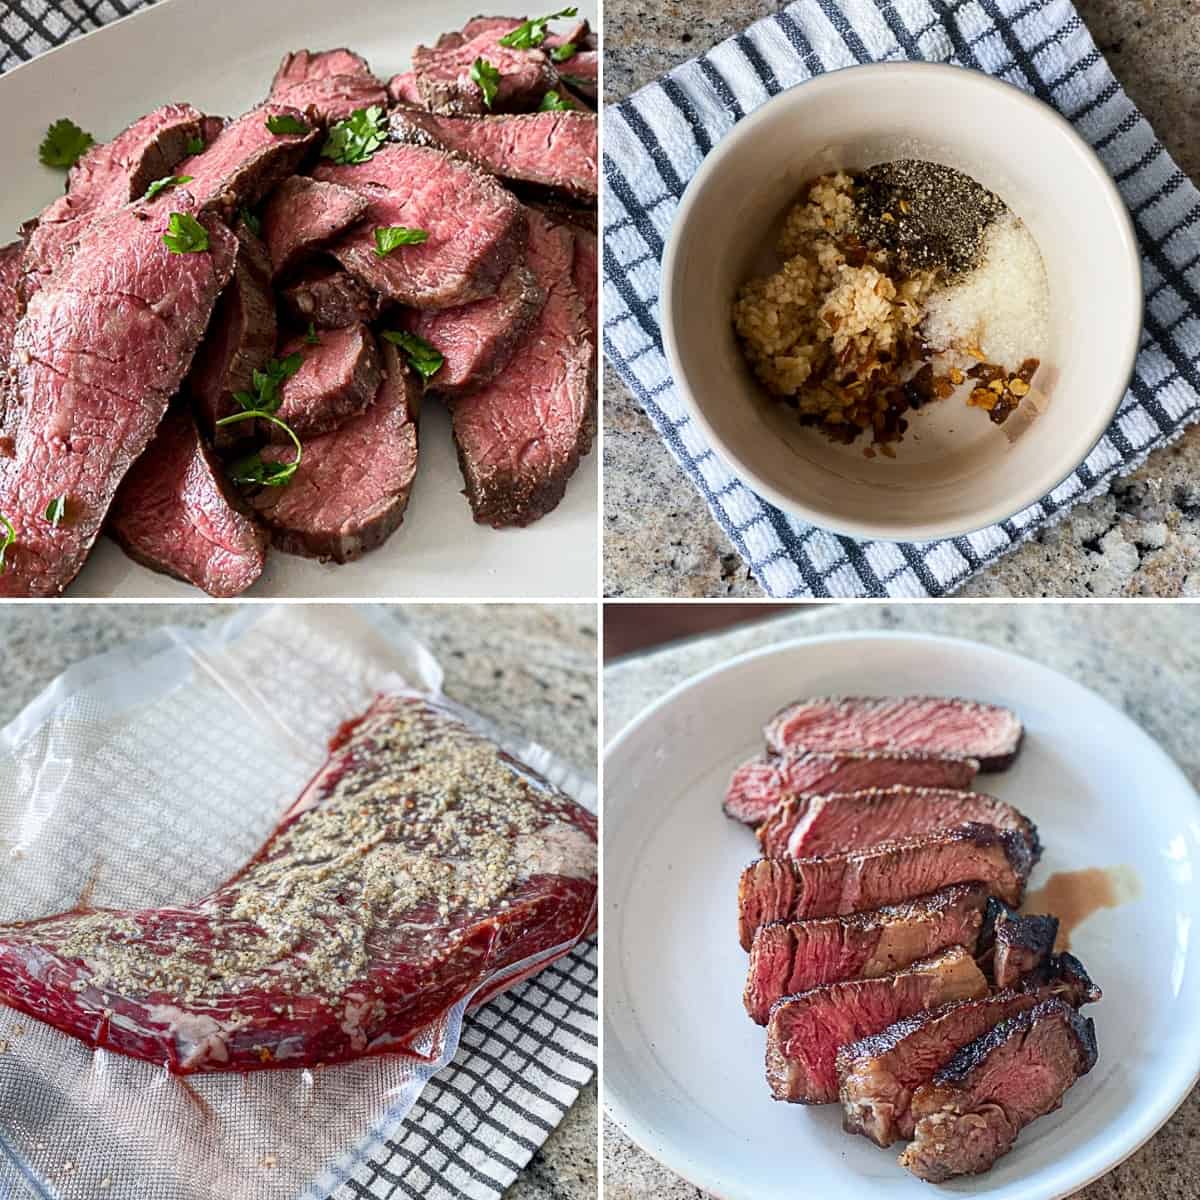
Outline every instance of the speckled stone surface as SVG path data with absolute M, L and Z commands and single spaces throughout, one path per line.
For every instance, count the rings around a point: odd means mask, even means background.
M 504 727 L 531 737 L 580 767 L 595 769 L 597 741 L 596 614 L 595 605 L 413 605 L 393 609 L 395 619 L 426 643 L 444 665 L 446 693 Z M 237 611 L 231 605 L 113 605 L 49 604 L 35 606 L 0 606 L 0 721 L 5 723 L 66 667 L 89 655 L 116 648 L 165 624 L 200 627 Z M 594 1080 L 507 1193 L 510 1200 L 593 1200 L 597 1184 L 597 1094 Z
M 1175 445 L 1157 451 L 1140 470 L 976 577 L 957 594 L 965 596 L 1200 596 L 1200 430 L 1193 428 Z M 605 388 L 604 589 L 612 596 L 745 596 L 763 593 L 632 397 L 609 368 Z M 1076 6 L 1123 85 L 1185 173 L 1200 179 L 1200 17 L 1194 0 L 1077 0 Z M 607 1 L 605 97 L 616 100 L 779 7 L 770 0 Z
M 609 739 L 648 704 L 691 675 L 747 651 L 797 637 L 837 631 L 888 629 L 957 635 L 1019 652 L 1089 686 L 1126 712 L 1165 748 L 1196 786 L 1200 788 L 1200 745 L 1194 737 L 1195 698 L 1200 679 L 1200 605 L 1090 604 L 1002 605 L 926 603 L 902 605 L 799 606 L 795 614 L 617 663 L 605 672 L 605 731 Z M 1198 1088 L 1149 1143 L 1102 1179 L 1075 1194 L 1080 1200 L 1200 1200 L 1200 1092 Z M 610 1122 L 605 1121 L 604 1194 L 607 1200 L 636 1200 L 651 1195 L 661 1200 L 692 1200 L 704 1194 L 642 1152 Z M 802 1175 L 798 1175 L 798 1196 L 803 1194 Z

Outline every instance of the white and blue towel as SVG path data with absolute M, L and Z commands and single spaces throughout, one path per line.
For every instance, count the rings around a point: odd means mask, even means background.
M 604 349 L 766 592 L 775 597 L 913 597 L 945 595 L 1080 501 L 1107 490 L 1114 475 L 1126 473 L 1200 417 L 1200 196 L 1121 88 L 1071 3 L 1052 0 L 799 0 L 604 111 Z M 1146 307 L 1144 332 L 1133 379 L 1112 426 L 1077 471 L 1044 499 L 1002 523 L 963 537 L 926 543 L 900 544 L 841 537 L 802 523 L 766 503 L 737 479 L 709 445 L 674 389 L 659 326 L 660 261 L 679 198 L 708 151 L 737 121 L 783 89 L 826 71 L 862 63 L 902 59 L 948 62 L 984 71 L 1030 92 L 1061 111 L 1099 155 L 1116 181 L 1134 219 L 1142 253 Z

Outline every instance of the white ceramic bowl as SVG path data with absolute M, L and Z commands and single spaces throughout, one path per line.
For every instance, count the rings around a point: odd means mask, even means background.
M 1056 488 L 1087 455 L 1111 420 L 1128 383 L 1140 336 L 1142 308 L 1140 259 L 1128 212 L 1102 164 L 1059 113 L 1015 88 L 978 72 L 940 64 L 894 63 L 854 67 L 823 75 L 778 95 L 736 126 L 709 154 L 681 201 L 663 263 L 663 332 L 675 382 L 715 449 L 748 486 L 782 509 L 818 526 L 857 537 L 918 541 L 961 534 L 1006 519 Z M 1021 418 L 1024 406 L 1001 427 L 955 397 L 914 413 L 896 459 L 863 457 L 865 438 L 848 447 L 834 445 L 814 429 L 799 426 L 791 409 L 771 399 L 754 381 L 732 333 L 730 305 L 741 282 L 770 268 L 777 224 L 808 179 L 837 168 L 859 169 L 900 156 L 930 159 L 962 170 L 999 195 L 1030 230 L 1045 261 L 1050 293 L 1049 348 L 1034 382 L 1043 411 L 1032 422 Z

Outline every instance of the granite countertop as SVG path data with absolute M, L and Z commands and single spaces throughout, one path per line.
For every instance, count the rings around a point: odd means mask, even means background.
M 619 662 L 605 671 L 605 728 L 609 739 L 651 702 L 688 677 L 746 651 L 804 635 L 873 629 L 938 633 L 964 637 L 1019 652 L 1089 686 L 1125 712 L 1163 746 L 1198 788 L 1200 784 L 1200 747 L 1193 734 L 1197 682 L 1200 678 L 1200 610 L 1184 605 L 996 605 L 927 603 L 903 605 L 851 605 L 823 606 Z M 1200 1091 L 1198 1087 L 1150 1142 L 1106 1176 L 1074 1195 L 1081 1200 L 1200 1200 Z M 637 1200 L 651 1194 L 659 1200 L 692 1200 L 704 1194 L 641 1151 L 608 1120 L 605 1124 L 604 1173 L 606 1200 Z
M 596 617 L 593 605 L 412 605 L 393 608 L 394 617 L 433 650 L 445 669 L 445 693 L 505 727 L 531 737 L 583 768 L 595 763 L 597 742 L 596 655 Z M 49 604 L 37 606 L 4 606 L 0 611 L 0 674 L 6 685 L 0 696 L 0 725 L 9 722 L 21 708 L 68 666 L 86 656 L 116 648 L 167 623 L 199 628 L 238 611 L 232 604 L 108 606 Z M 509 1200 L 592 1200 L 596 1191 L 597 1088 L 594 1079 L 506 1194 Z
M 1194 427 L 1176 443 L 1153 454 L 1138 472 L 1115 482 L 1107 494 L 1076 508 L 1061 522 L 975 577 L 958 596 L 1198 596 L 1200 587 L 1200 427 Z M 604 516 L 604 589 L 611 596 L 757 596 L 763 593 L 614 370 L 605 375 Z M 1076 6 L 1133 101 L 1139 106 L 1183 171 L 1200 179 L 1200 110 L 1194 81 L 1200 76 L 1200 25 L 1194 0 L 1076 0 Z M 611 103 L 783 5 L 769 0 L 608 0 L 605 6 L 605 95 Z

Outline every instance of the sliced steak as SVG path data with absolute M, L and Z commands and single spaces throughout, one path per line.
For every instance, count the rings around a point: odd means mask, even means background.
M 598 102 L 599 51 L 595 50 L 581 50 L 560 65 L 558 69 L 561 80 L 577 95 L 593 106 Z
M 1000 771 L 1011 765 L 1018 752 L 1024 732 L 1021 722 L 1013 711 L 989 704 L 946 697 L 889 697 L 881 698 L 820 698 L 801 701 L 782 709 L 764 729 L 768 749 L 778 753 L 793 747 L 825 751 L 876 750 L 914 750 L 977 759 L 982 771 Z
M 750 949 L 755 929 L 771 921 L 804 919 L 870 910 L 917 897 L 957 883 L 980 881 L 1007 903 L 1018 906 L 1033 862 L 1027 841 L 1018 833 L 975 824 L 902 841 L 813 859 L 759 859 L 744 870 L 739 885 L 739 934 L 743 949 Z
M 350 189 L 300 176 L 293 176 L 285 181 L 272 193 L 263 213 L 263 231 L 274 274 L 278 276 L 291 270 L 305 257 L 363 218 L 369 206 L 367 198 Z
M 412 56 L 412 66 L 423 105 L 430 110 L 450 114 L 479 114 L 485 112 L 519 112 L 537 109 L 547 92 L 555 87 L 558 77 L 548 55 L 540 49 L 524 50 L 506 48 L 498 43 L 508 29 L 490 28 L 456 44 L 451 41 L 433 49 L 419 44 Z M 471 66 L 481 57 L 500 73 L 495 95 L 490 106 L 486 105 L 482 89 L 471 78 Z
M 772 1004 L 780 998 L 829 983 L 879 977 L 953 946 L 976 947 L 988 899 L 986 887 L 975 883 L 959 885 L 897 905 L 866 912 L 795 922 L 776 922 L 759 927 L 753 938 L 744 997 L 746 1011 L 757 1024 L 766 1024 Z
M 1009 987 L 1048 961 L 1053 953 L 1059 925 L 1058 919 L 1051 915 L 1024 915 L 1016 912 L 998 900 L 993 899 L 990 904 L 985 925 L 986 948 L 990 955 L 990 967 L 994 984 L 999 988 Z
M 410 71 L 394 75 L 388 82 L 387 89 L 390 100 L 396 104 L 420 107 L 423 102 L 414 71 Z
M 303 440 L 332 431 L 352 417 L 364 411 L 377 396 L 382 378 L 379 351 L 374 337 L 364 324 L 321 332 L 317 345 L 309 345 L 303 336 L 292 339 L 280 351 L 281 358 L 296 352 L 302 353 L 303 361 L 298 371 L 284 382 L 280 389 L 280 405 L 277 414 Z M 287 442 L 286 435 L 276 427 L 269 425 L 267 431 L 272 440 Z
M 314 53 L 304 49 L 286 55 L 273 80 L 269 96 L 270 102 L 289 105 L 301 110 L 314 109 L 323 122 L 333 122 L 348 116 L 355 110 L 376 106 L 387 108 L 389 101 L 387 89 L 373 74 L 365 59 L 345 48 Z
M 868 847 L 972 823 L 1017 831 L 1027 840 L 1034 863 L 1040 858 L 1041 848 L 1035 825 L 1017 809 L 989 795 L 961 790 L 897 786 L 797 797 L 783 801 L 756 832 L 764 856 L 808 858 Z
M 545 303 L 546 294 L 533 273 L 522 264 L 510 270 L 494 296 L 462 307 L 442 310 L 406 310 L 401 319 L 402 326 L 431 344 L 444 356 L 445 362 L 430 382 L 431 389 L 444 396 L 461 395 L 489 383 L 507 367 Z
M 12 439 L 13 454 L 0 465 L 0 510 L 13 524 L 16 537 L 0 579 L 0 596 L 51 596 L 60 594 L 77 574 L 98 535 L 120 481 L 148 445 L 198 346 L 218 296 L 234 272 L 236 238 L 215 216 L 199 215 L 209 237 L 208 251 L 173 255 L 163 241 L 171 211 L 197 212 L 190 194 L 176 189 L 169 204 L 135 204 L 96 219 L 71 256 L 33 298 L 15 333 L 13 353 L 15 372 L 3 434 Z M 61 524 L 53 525 L 43 516 L 51 502 L 64 499 L 66 511 Z
M 582 456 L 590 447 L 594 425 L 594 374 L 584 307 L 572 280 L 574 249 L 569 231 L 551 226 L 541 214 L 531 211 L 527 262 L 547 296 L 536 322 L 517 348 L 507 370 L 488 386 L 453 402 L 453 431 L 467 494 L 476 521 L 498 527 L 529 524 L 555 508 Z
M 338 328 L 364 321 L 373 321 L 380 313 L 379 297 L 347 272 L 318 262 L 308 267 L 299 279 L 283 288 L 279 294 L 281 302 L 290 315 L 302 324 L 313 323 L 319 328 L 327 329 Z
M 916 1122 L 913 1140 L 900 1156 L 899 1163 L 926 1182 L 939 1183 L 957 1176 L 984 1172 L 1012 1148 L 1021 1130 L 1032 1121 L 1060 1107 L 1066 1091 L 1095 1065 L 1098 1055 L 1094 1023 L 1061 998 L 1050 998 L 1005 1020 L 959 1052 L 913 1095 L 911 1108 Z
M 421 308 L 451 308 L 493 295 L 510 268 L 518 261 L 526 244 L 528 225 L 525 210 L 500 184 L 472 165 L 435 149 L 388 143 L 366 163 L 351 165 L 320 164 L 315 177 L 359 191 L 370 203 L 365 222 L 333 243 L 329 251 L 359 280 L 389 300 Z M 417 228 L 428 232 L 427 242 L 402 246 L 383 257 L 378 254 L 374 229 L 393 226 Z
M 389 122 L 393 140 L 421 145 L 434 144 L 473 160 L 491 174 L 507 180 L 522 182 L 562 191 L 574 196 L 592 199 L 597 195 L 597 117 L 592 113 L 552 111 L 516 115 L 452 117 L 408 109 L 395 109 Z
M 596 206 L 590 205 L 569 203 L 559 198 L 549 199 L 543 197 L 527 199 L 528 205 L 542 212 L 556 224 L 565 224 L 574 231 L 582 230 L 597 235 L 598 227 Z
M 193 584 L 216 598 L 239 596 L 257 580 L 264 568 L 268 544 L 267 533 L 252 517 L 226 481 L 223 468 L 214 458 L 187 407 L 179 407 L 166 416 L 149 446 L 126 476 L 114 501 L 106 530 L 132 559 L 149 568 Z
M 598 248 L 596 235 L 583 230 L 575 230 L 575 253 L 573 267 L 573 278 L 576 289 L 584 303 L 594 360 L 598 358 L 599 346 Z
M 912 1094 L 961 1049 L 1002 1022 L 1052 996 L 1060 996 L 1076 1007 L 1100 999 L 1100 994 L 1075 958 L 1065 955 L 1014 988 L 1008 988 L 982 997 L 953 1003 L 908 1017 L 869 1037 L 842 1047 L 837 1056 L 840 1098 L 844 1111 L 843 1124 L 846 1132 L 862 1134 L 883 1148 L 900 1139 L 912 1139 L 915 1122 L 911 1108 Z
M 986 994 L 989 985 L 967 949 L 955 946 L 938 955 L 877 978 L 828 984 L 778 1001 L 772 1008 L 767 1026 L 766 1077 L 775 1099 L 808 1104 L 832 1103 L 838 1099 L 837 1052 L 842 1048 L 921 1010 Z
M 780 802 L 790 797 L 831 792 L 846 792 L 893 785 L 957 788 L 969 788 L 979 766 L 973 760 L 921 752 L 856 751 L 826 752 L 793 749 L 777 755 L 762 755 L 745 762 L 734 771 L 723 806 L 726 816 L 754 826 L 768 818 Z
M 352 418 L 333 431 L 305 442 L 301 467 L 287 486 L 264 489 L 250 502 L 269 527 L 274 545 L 285 552 L 342 563 L 354 560 L 382 543 L 401 524 L 417 467 L 417 416 L 419 408 L 419 385 L 390 342 L 381 346 L 385 377 L 375 401 L 360 415 Z M 294 453 L 292 446 L 268 446 L 262 453 L 267 461 L 290 461 Z
M 9 363 L 14 334 L 19 319 L 20 307 L 19 285 L 25 249 L 25 241 L 17 240 L 0 249 L 0 429 L 3 422 L 7 399 Z

